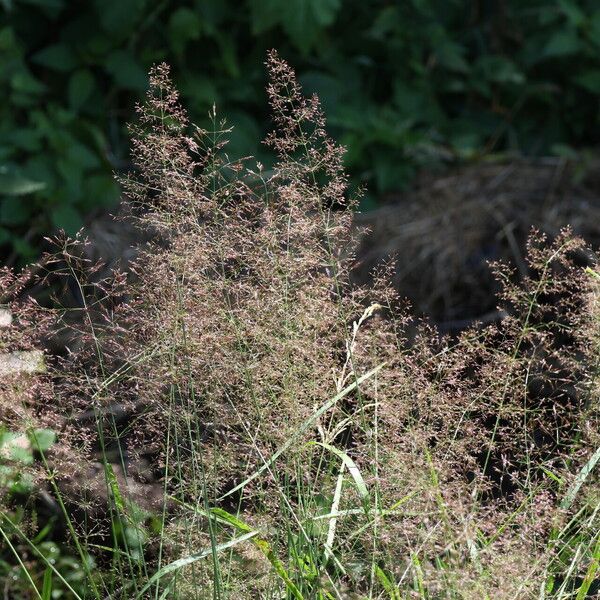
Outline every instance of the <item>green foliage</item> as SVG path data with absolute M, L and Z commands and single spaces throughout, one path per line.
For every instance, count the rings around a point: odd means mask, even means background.
M 508 150 L 527 153 L 562 153 L 572 145 L 586 145 L 598 137 L 599 119 L 596 97 L 600 91 L 600 10 L 594 0 L 536 0 L 526 3 L 515 0 L 478 6 L 459 1 L 420 0 L 398 3 L 350 0 L 180 0 L 154 3 L 144 0 L 69 3 L 63 0 L 3 1 L 0 16 L 0 84 L 6 92 L 0 111 L 0 242 L 25 258 L 35 255 L 35 239 L 57 226 L 74 234 L 90 209 L 114 205 L 120 195 L 111 172 L 128 167 L 126 122 L 131 119 L 131 108 L 147 86 L 146 70 L 153 62 L 165 60 L 173 65 L 176 81 L 194 122 L 200 122 L 215 101 L 239 128 L 229 144 L 232 155 L 253 154 L 265 161 L 258 139 L 266 128 L 262 66 L 267 48 L 275 47 L 296 65 L 305 88 L 319 93 L 337 137 L 348 147 L 347 163 L 355 183 L 367 183 L 374 193 L 407 186 L 418 167 L 474 158 L 483 152 Z
M 24 600 L 35 598 L 58 600 L 85 598 L 89 583 L 79 560 L 69 552 L 65 546 L 52 540 L 55 527 L 55 521 L 49 521 L 41 526 L 35 535 L 30 538 L 25 535 L 24 529 L 30 529 L 32 516 L 29 511 L 19 508 L 11 514 L 0 513 L 0 531 L 2 542 L 0 546 L 0 579 L 3 583 L 5 596 L 15 600 Z M 94 565 L 93 560 L 87 556 L 90 569 Z M 21 558 L 21 563 L 15 559 L 15 554 Z
M 52 539 L 55 532 L 56 519 L 44 515 L 42 520 L 36 511 L 34 500 L 35 483 L 29 469 L 35 463 L 36 453 L 46 452 L 56 442 L 56 433 L 48 429 L 31 429 L 27 433 L 0 428 L 0 496 L 9 501 L 16 501 L 17 507 L 9 512 L 4 512 L 4 504 L 0 513 L 0 580 L 4 582 L 4 596 L 17 599 L 37 597 L 43 600 L 50 599 L 75 598 L 78 591 L 82 596 L 88 584 L 85 573 L 77 559 L 62 546 Z M 38 590 L 38 595 L 32 596 L 32 585 Z M 37 532 L 31 536 L 31 527 Z M 24 529 L 28 531 L 29 537 L 24 534 Z M 21 561 L 15 560 L 17 555 Z
M 56 435 L 53 431 L 46 429 L 35 429 L 26 434 L 21 432 L 11 431 L 0 427 L 0 495 L 26 495 L 31 493 L 33 489 L 33 481 L 30 474 L 23 468 L 34 463 L 35 451 L 45 452 L 55 443 Z

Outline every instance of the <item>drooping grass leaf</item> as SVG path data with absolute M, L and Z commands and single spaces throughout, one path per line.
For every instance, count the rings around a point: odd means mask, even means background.
M 239 484 L 221 496 L 219 501 L 233 494 L 261 475 L 265 471 L 276 461 L 278 457 L 291 447 L 298 437 L 303 433 L 321 416 L 351 392 L 358 388 L 358 386 L 381 370 L 386 363 L 382 363 L 357 379 L 324 404 L 306 420 L 300 426 L 284 445 L 280 448 L 255 472 Z
M 311 442 L 312 444 L 321 446 L 334 454 L 340 458 L 355 482 L 356 487 L 363 502 L 367 513 L 369 508 L 370 501 L 368 489 L 360 471 L 354 461 L 343 451 L 329 444 L 322 442 Z
M 163 577 L 193 563 L 212 555 L 214 549 L 208 548 L 172 562 L 166 565 L 156 572 L 140 590 L 135 597 L 137 599 L 143 598 L 146 591 Z M 251 531 L 239 537 L 224 543 L 217 545 L 215 549 L 218 552 L 231 548 L 258 535 L 258 531 Z

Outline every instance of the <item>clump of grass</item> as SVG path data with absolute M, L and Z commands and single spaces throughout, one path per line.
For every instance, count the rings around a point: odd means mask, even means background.
M 351 287 L 353 200 L 348 199 L 342 148 L 329 139 L 317 97 L 304 98 L 291 68 L 273 52 L 268 56 L 270 102 L 276 130 L 265 140 L 277 156 L 272 170 L 227 156 L 227 126 L 211 111 L 212 129 L 204 132 L 189 123 L 163 64 L 151 71 L 151 87 L 132 132 L 135 172 L 124 181 L 133 220 L 154 234 L 154 242 L 141 249 L 130 279 L 118 272 L 112 281 L 99 281 L 65 240 L 59 269 L 79 291 L 81 319 L 60 321 L 73 331 L 71 351 L 51 370 L 62 422 L 59 448 L 43 464 L 52 471 L 52 491 L 69 526 L 66 534 L 84 559 L 92 555 L 97 562 L 84 597 L 139 598 L 425 598 L 585 598 L 593 588 L 599 552 L 596 471 L 598 440 L 597 366 L 600 336 L 596 271 L 583 269 L 587 254 L 581 241 L 564 232 L 551 242 L 533 234 L 529 250 L 529 279 L 517 286 L 508 267 L 496 265 L 504 318 L 499 324 L 467 330 L 459 338 L 445 338 L 411 318 L 381 270 L 372 289 Z M 160 492 L 159 502 L 143 506 L 132 467 L 144 459 Z M 69 481 L 69 457 L 95 454 L 98 462 L 85 462 Z

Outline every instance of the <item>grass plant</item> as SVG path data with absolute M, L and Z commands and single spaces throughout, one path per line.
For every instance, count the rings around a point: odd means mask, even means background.
M 141 248 L 130 275 L 115 271 L 109 279 L 81 256 L 81 241 L 64 240 L 31 276 L 55 279 L 76 292 L 78 306 L 46 309 L 17 297 L 23 285 L 7 270 L 2 276 L 4 295 L 16 322 L 4 330 L 3 351 L 24 350 L 42 341 L 53 318 L 70 340 L 64 357 L 48 357 L 46 373 L 3 377 L 0 407 L 6 432 L 56 431 L 52 445 L 34 443 L 27 467 L 39 492 L 12 489 L 7 470 L 18 467 L 16 456 L 3 453 L 0 569 L 7 598 L 282 600 L 587 598 L 597 594 L 600 551 L 597 470 L 600 448 L 597 375 L 600 346 L 599 276 L 584 244 L 565 231 L 553 240 L 532 234 L 525 280 L 519 283 L 508 265 L 495 265 L 503 320 L 446 338 L 412 316 L 381 270 L 369 290 L 350 285 L 353 263 L 352 200 L 347 197 L 342 148 L 329 139 L 318 98 L 304 98 L 292 69 L 273 52 L 268 55 L 269 95 L 275 129 L 266 141 L 277 157 L 272 169 L 227 156 L 227 125 L 211 110 L 212 131 L 200 130 L 188 122 L 164 64 L 152 69 L 147 99 L 132 130 L 135 171 L 123 181 L 131 218 L 155 240 Z M 56 548 L 75 557 L 65 573 L 40 547 L 41 497 L 54 509 Z

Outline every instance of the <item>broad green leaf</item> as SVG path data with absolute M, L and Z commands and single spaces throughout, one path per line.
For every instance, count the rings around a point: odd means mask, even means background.
M 137 59 L 131 51 L 119 50 L 112 51 L 105 60 L 104 64 L 107 71 L 114 79 L 116 84 L 125 89 L 137 91 L 142 91 L 146 89 L 148 82 L 146 71 L 140 64 Z
M 82 143 L 74 138 L 70 142 L 67 148 L 66 154 L 70 162 L 79 166 L 83 170 L 90 170 L 95 169 L 100 166 L 100 161 L 97 154 L 86 144 Z
M 36 258 L 37 250 L 29 242 L 17 236 L 12 236 L 12 244 L 15 251 L 26 263 L 30 263 Z
M 0 245 L 6 244 L 10 241 L 11 237 L 9 230 L 4 227 L 0 227 Z
M 219 37 L 223 29 L 227 19 L 231 16 L 231 4 L 222 0 L 194 0 L 194 9 L 198 12 L 205 33 L 215 38 Z
M 521 84 L 525 82 L 525 75 L 513 61 L 507 58 L 497 55 L 487 55 L 480 58 L 476 63 L 477 68 L 481 70 L 483 75 L 487 80 L 499 83 Z
M 57 11 L 61 9 L 65 6 L 65 0 L 21 0 L 25 3 L 35 5 L 43 8 Z
M 283 2 L 279 0 L 251 0 L 250 5 L 253 34 L 257 35 L 277 25 L 281 25 L 296 47 L 305 53 L 312 47 L 319 32 L 333 23 L 341 7 L 341 0 L 287 0 Z
M 127 545 L 129 549 L 137 549 L 142 550 L 144 546 L 148 540 L 148 536 L 141 525 L 134 524 L 124 527 L 124 535 Z
M 241 72 L 237 56 L 235 39 L 229 35 L 221 35 L 218 40 L 219 44 L 219 48 L 220 60 L 229 76 L 235 79 L 239 78 Z
M 255 155 L 259 145 L 258 141 L 261 135 L 260 129 L 255 119 L 245 113 L 239 112 L 233 112 L 231 115 L 231 122 L 235 122 L 236 125 L 229 135 L 229 142 L 227 146 L 227 150 L 230 156 L 234 158 L 251 155 Z
M 402 158 L 392 153 L 377 149 L 376 155 L 379 157 L 375 162 L 375 166 L 374 173 L 378 188 L 385 191 L 402 188 L 409 181 L 413 174 L 411 164 L 407 162 L 402 163 Z
M 277 0 L 249 0 L 252 32 L 255 35 L 259 35 L 270 29 L 282 21 L 282 16 L 281 3 Z
M 306 53 L 313 45 L 320 30 L 332 23 L 341 5 L 341 0 L 288 0 L 281 3 L 285 11 L 282 22 L 283 29 L 289 36 L 292 41 L 302 52 Z
M 144 11 L 150 9 L 148 0 L 128 0 L 124 1 L 120 0 L 93 0 L 93 4 L 99 20 L 100 25 L 104 31 L 106 35 L 113 37 L 121 37 L 134 32 L 136 25 L 143 19 Z
M 55 209 L 52 214 L 52 222 L 56 228 L 64 230 L 69 235 L 75 235 L 83 225 L 83 221 L 78 211 L 74 207 L 64 204 Z
M 33 207 L 28 203 L 26 199 L 22 197 L 13 195 L 0 200 L 0 223 L 7 226 L 12 226 L 21 225 L 27 222 L 30 216 Z
M 45 452 L 55 443 L 56 439 L 56 433 L 49 429 L 35 429 L 29 436 L 33 447 L 41 452 Z
M 550 39 L 545 47 L 543 52 L 546 57 L 556 57 L 572 55 L 577 53 L 581 48 L 581 43 L 577 35 L 577 32 L 572 30 L 567 30 L 563 31 L 557 31 Z
M 0 195 L 21 196 L 39 191 L 45 188 L 46 184 L 41 181 L 36 181 L 28 178 L 16 173 L 4 172 L 4 173 L 0 171 Z
M 219 94 L 214 81 L 210 78 L 198 73 L 184 72 L 182 75 L 182 82 L 180 86 L 180 90 L 186 101 L 194 106 L 203 105 L 207 110 L 214 103 L 219 103 Z
M 445 40 L 442 44 L 436 51 L 436 56 L 439 64 L 449 70 L 459 73 L 467 73 L 470 67 L 464 57 L 466 50 L 463 46 L 450 40 Z
M 85 209 L 90 210 L 97 206 L 112 207 L 119 201 L 120 191 L 118 186 L 112 175 L 92 175 L 84 179 L 83 186 L 84 196 L 80 205 Z
M 181 54 L 189 41 L 199 39 L 202 31 L 202 25 L 198 13 L 188 7 L 178 7 L 171 15 L 168 25 L 170 43 L 179 54 Z
M 33 478 L 30 473 L 22 473 L 24 472 L 18 474 L 17 480 L 11 485 L 11 492 L 25 496 L 26 495 L 31 494 L 34 488 L 34 482 Z
M 580 156 L 576 149 L 566 144 L 555 143 L 550 148 L 550 152 L 554 155 L 563 157 L 569 160 L 575 161 L 580 160 Z
M 11 86 L 14 91 L 30 95 L 40 95 L 47 91 L 47 87 L 36 79 L 26 70 L 20 70 L 13 75 L 11 79 Z
M 562 10 L 571 24 L 577 27 L 581 26 L 585 23 L 586 19 L 586 15 L 578 5 L 578 2 L 571 0 L 558 0 L 558 5 Z
M 334 21 L 342 5 L 341 0 L 312 0 L 312 7 L 317 23 L 323 27 L 331 25 Z
M 600 48 L 600 10 L 596 10 L 593 14 L 590 20 L 590 27 L 589 38 L 596 48 L 596 49 Z
M 22 128 L 17 128 L 10 132 L 9 136 L 10 143 L 19 148 L 31 152 L 37 152 L 41 150 L 41 133 L 34 128 L 28 127 L 20 127 Z
M 579 85 L 594 94 L 600 94 L 600 69 L 590 69 L 575 77 L 574 81 Z
M 33 464 L 33 457 L 29 440 L 24 434 L 17 432 L 4 432 L 2 436 L 2 441 L 0 455 L 0 459 L 5 459 L 26 464 Z
M 73 49 L 61 43 L 57 43 L 46 47 L 33 55 L 32 60 L 35 63 L 54 70 L 62 72 L 68 72 L 75 68 L 77 62 L 74 54 Z
M 94 77 L 88 69 L 80 69 L 71 74 L 70 79 L 69 79 L 67 92 L 70 106 L 75 110 L 79 110 L 83 106 L 89 98 L 95 86 Z

